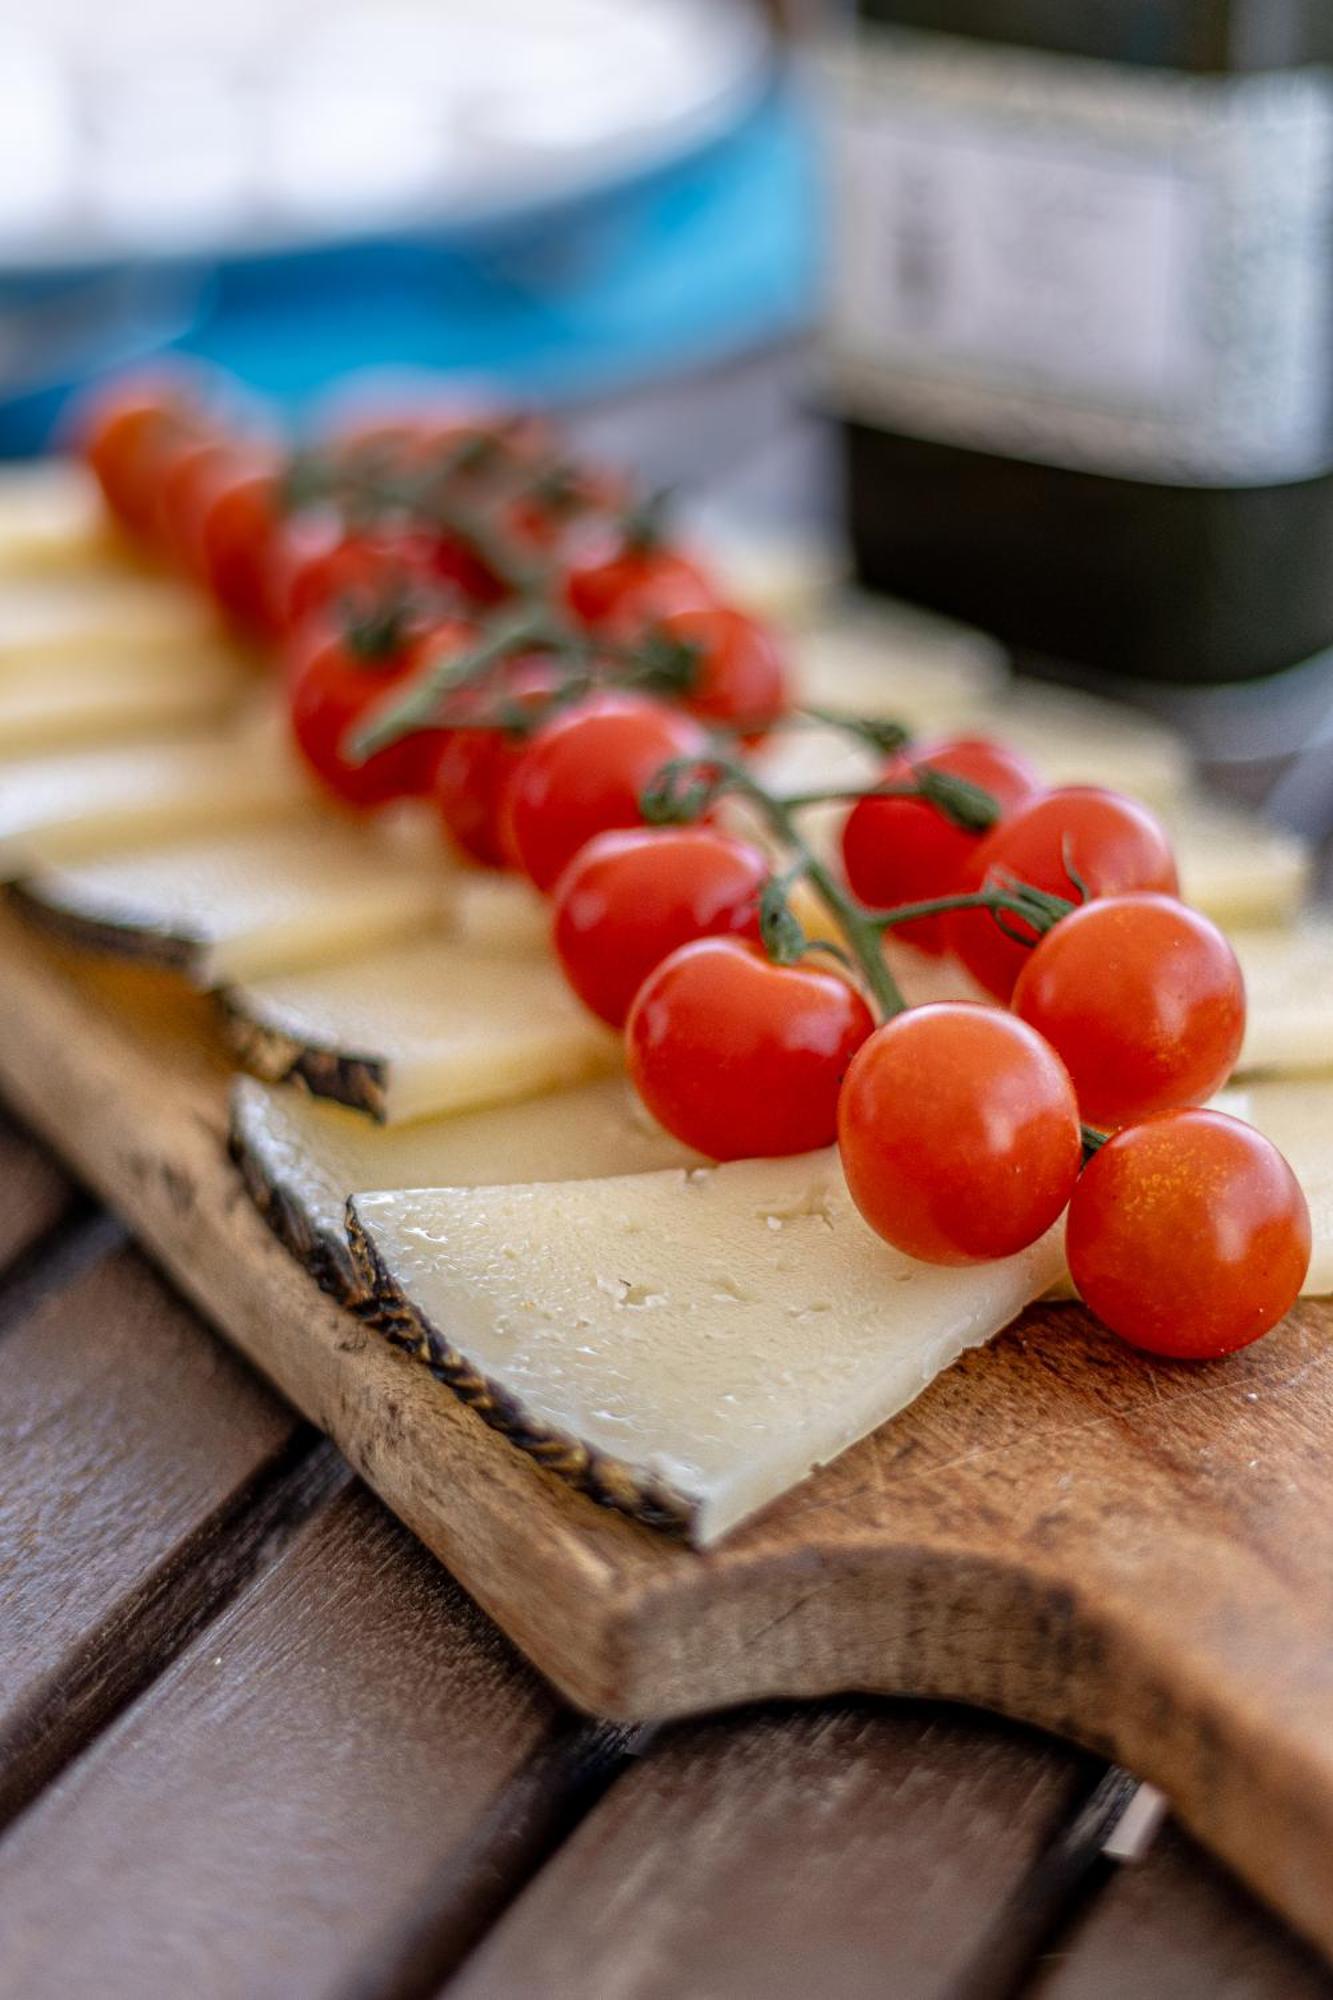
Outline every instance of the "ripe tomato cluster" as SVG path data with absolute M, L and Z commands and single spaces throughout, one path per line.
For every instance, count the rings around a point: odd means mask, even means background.
M 1217 928 L 1182 902 L 1168 836 L 1143 805 L 1097 786 L 1051 788 L 1006 744 L 970 736 L 897 753 L 845 813 L 837 867 L 813 851 L 800 830 L 799 806 L 766 793 L 747 754 L 757 738 L 789 717 L 788 675 L 773 634 L 724 599 L 715 581 L 605 469 L 575 461 L 545 423 L 506 413 L 422 409 L 343 427 L 294 457 L 185 374 L 116 386 L 85 412 L 83 447 L 115 517 L 138 542 L 202 582 L 232 625 L 279 650 L 296 744 L 331 796 L 361 811 L 404 797 L 432 799 L 450 843 L 473 863 L 520 870 L 551 900 L 553 946 L 573 990 L 625 1038 L 629 1073 L 648 1109 L 681 1141 L 718 1160 L 839 1146 L 852 1199 L 880 1237 L 916 1259 L 956 1266 L 1018 1254 L 1066 1216 L 1069 1263 L 1084 1300 L 1122 1337 L 1159 1355 L 1221 1355 L 1267 1332 L 1298 1294 L 1310 1253 L 1310 1217 L 1290 1168 L 1259 1133 L 1202 1106 L 1231 1074 L 1244 1032 L 1244 988 L 1235 956 Z M 882 947 L 889 934 L 965 969 L 984 998 L 902 1009 Z M 726 814 L 728 795 L 741 796 L 770 836 L 761 847 Z M 820 898 L 822 945 L 804 935 L 792 892 Z

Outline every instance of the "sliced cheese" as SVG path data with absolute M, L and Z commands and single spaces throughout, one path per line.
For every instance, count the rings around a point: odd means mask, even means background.
M 454 876 L 449 906 L 449 934 L 465 947 L 511 953 L 540 953 L 551 949 L 551 905 L 524 877 L 477 869 L 462 869 Z
M 849 598 L 840 605 L 837 615 L 793 636 L 791 643 L 798 701 L 858 715 L 898 719 L 913 733 L 930 733 L 953 727 L 990 702 L 1001 700 L 1008 673 L 1006 657 L 997 643 L 980 634 L 912 606 L 888 600 Z
M 1022 678 L 1013 680 L 997 700 L 969 717 L 969 729 L 997 736 L 1030 759 L 1048 785 L 1097 784 L 1124 791 L 1156 807 L 1169 802 L 1190 785 L 1191 761 L 1184 740 L 1164 723 L 1128 706 L 1079 690 Z
M 1245 977 L 1247 998 L 1247 1025 L 1237 1073 L 1333 1071 L 1333 920 L 1312 917 L 1291 931 L 1236 931 L 1230 935 Z
M 308 806 L 298 817 L 225 834 L 177 839 L 72 864 L 39 868 L 20 882 L 20 895 L 31 911 L 76 942 L 175 967 L 203 987 L 316 963 L 413 934 L 437 920 L 447 900 L 447 877 L 439 867 L 413 867 L 385 852 L 367 831 L 319 816 Z
M 359 1190 L 555 1181 L 632 1174 L 698 1163 L 695 1156 L 646 1118 L 624 1077 L 611 1077 L 523 1102 L 387 1128 L 374 1125 L 360 1113 L 245 1076 L 232 1086 L 231 1144 L 257 1202 L 279 1234 L 329 1289 L 348 1296 L 358 1288 L 344 1229 L 347 1198 Z
M 71 459 L 48 458 L 5 467 L 0 473 L 0 574 L 66 567 L 114 557 L 117 545 L 95 482 L 84 466 Z
M 290 759 L 275 747 L 227 742 L 215 734 L 194 733 L 189 736 L 141 739 L 125 744 L 91 747 L 0 762 L 0 873 L 9 878 L 38 865 L 76 860 L 130 845 L 225 825 L 244 825 L 255 818 L 293 807 L 307 792 Z
M 1225 928 L 1292 923 L 1309 891 L 1313 869 L 1311 846 L 1294 832 L 1268 823 L 1240 807 L 1192 793 L 1167 807 L 1163 815 L 1177 855 L 1182 895 Z
M 316 1095 L 355 1105 L 388 1124 L 508 1102 L 564 1088 L 620 1067 L 622 1041 L 582 1008 L 549 958 L 463 947 L 444 937 L 426 937 L 396 949 L 313 970 L 234 985 L 225 999 L 233 1040 L 246 1064 L 268 1080 L 299 1079 Z
M 163 653 L 175 662 L 198 646 L 217 644 L 221 628 L 205 594 L 180 582 L 115 563 L 89 564 L 39 573 L 6 573 L 0 566 L 0 687 L 12 672 L 40 665 L 49 670 L 81 675 L 95 668 L 108 671 Z
M 190 727 L 224 719 L 253 691 L 254 675 L 245 659 L 220 641 L 192 645 L 187 654 L 132 656 L 110 668 L 54 667 L 39 660 L 0 672 L 0 757 L 98 743 L 155 730 Z
M 1288 1161 L 1302 1187 L 1310 1209 L 1312 1228 L 1312 1251 L 1310 1267 L 1302 1291 L 1307 1297 L 1333 1294 L 1333 1081 L 1304 1080 L 1297 1082 L 1257 1082 L 1222 1094 L 1217 1106 L 1246 1121 L 1269 1138 Z
M 726 598 L 758 616 L 785 627 L 803 627 L 823 613 L 831 596 L 847 575 L 846 551 L 829 537 L 795 528 L 757 527 L 711 510 L 692 526 L 710 572 L 719 580 Z
M 891 1249 L 866 1226 L 851 1204 L 834 1152 L 588 1183 L 358 1194 L 350 1206 L 354 1239 L 390 1310 L 407 1311 L 448 1377 L 485 1379 L 505 1394 L 499 1412 L 535 1450 L 544 1431 L 574 1443 L 567 1470 L 605 1499 L 656 1518 L 674 1515 L 707 1544 L 901 1410 L 965 1349 L 987 1340 L 1049 1286 L 1062 1260 L 1057 1231 L 1017 1258 L 961 1272 L 918 1264 Z

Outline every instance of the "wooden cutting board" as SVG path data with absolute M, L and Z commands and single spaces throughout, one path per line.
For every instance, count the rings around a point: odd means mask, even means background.
M 912 1409 L 706 1555 L 599 1509 L 511 1448 L 413 1362 L 326 1298 L 281 1248 L 254 1211 L 224 1153 L 226 1067 L 205 1003 L 160 974 L 72 958 L 0 912 L 0 1090 L 128 1221 L 196 1304 L 319 1426 L 552 1681 L 578 1705 L 611 1717 L 657 1719 L 768 1696 L 815 1696 L 848 1689 L 960 1699 L 1036 1723 L 1113 1757 L 1162 1788 L 1194 1831 L 1333 1955 L 1333 1305 L 1302 1303 L 1280 1331 L 1247 1353 L 1205 1368 L 1159 1365 L 1123 1353 L 1074 1307 L 1044 1308 L 940 1378 Z

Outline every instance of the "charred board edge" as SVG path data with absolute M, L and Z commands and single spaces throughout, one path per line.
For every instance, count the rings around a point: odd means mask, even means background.
M 176 972 L 197 988 L 206 985 L 210 944 L 206 938 L 136 919 L 128 910 L 123 917 L 94 912 L 50 892 L 39 875 L 26 875 L 10 882 L 6 888 L 9 902 L 28 924 L 67 945 L 156 969 Z
M 663 1481 L 651 1479 L 624 1462 L 533 1416 L 517 1397 L 479 1370 L 400 1289 L 363 1225 L 353 1196 L 348 1201 L 346 1226 L 351 1255 L 359 1276 L 357 1315 L 421 1364 L 507 1441 L 602 1506 L 673 1536 L 691 1538 L 697 1511 L 694 1503 Z
M 366 1052 L 333 1049 L 310 1044 L 273 1023 L 259 1018 L 245 1002 L 237 987 L 219 987 L 214 996 L 227 1044 L 247 1069 L 265 1082 L 294 1084 L 312 1095 L 367 1114 L 380 1124 L 386 1123 L 390 1065 L 384 1057 Z

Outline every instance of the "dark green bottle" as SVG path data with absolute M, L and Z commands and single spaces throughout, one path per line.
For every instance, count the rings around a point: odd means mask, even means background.
M 851 535 L 862 580 L 985 625 L 1020 650 L 1169 681 L 1232 681 L 1282 670 L 1333 644 L 1333 68 L 1333 0 L 862 0 L 856 35 L 836 60 L 839 146 L 829 393 L 844 422 Z

